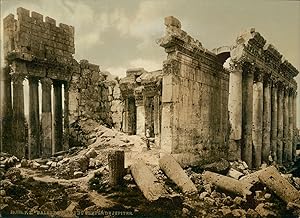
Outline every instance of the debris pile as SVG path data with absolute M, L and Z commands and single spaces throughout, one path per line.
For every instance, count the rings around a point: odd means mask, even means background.
M 87 120 L 84 127 L 88 132 L 88 137 L 93 139 L 93 143 L 86 147 L 73 147 L 66 151 L 56 153 L 52 157 L 31 160 L 21 159 L 2 153 L 0 157 L 0 210 L 2 214 L 17 209 L 35 214 L 41 211 L 64 217 L 72 217 L 77 211 L 90 212 L 107 208 L 111 210 L 124 210 L 136 215 L 167 217 L 277 217 L 281 216 L 296 217 L 300 216 L 300 178 L 281 167 L 273 166 L 264 166 L 258 171 L 249 169 L 246 163 L 241 161 L 229 162 L 225 159 L 221 159 L 212 163 L 193 166 L 182 165 L 171 155 L 161 155 L 159 149 L 154 147 L 148 150 L 145 139 L 137 136 L 130 136 L 94 123 Z M 117 172 L 124 179 L 115 181 L 116 185 L 111 184 L 110 176 L 112 175 L 108 156 L 112 153 L 122 153 L 124 164 L 124 178 L 121 172 Z

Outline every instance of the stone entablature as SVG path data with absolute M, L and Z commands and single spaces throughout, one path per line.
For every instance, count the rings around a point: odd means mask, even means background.
M 58 27 L 54 19 L 47 17 L 43 21 L 43 15 L 33 11 L 32 10 L 31 15 L 29 10 L 22 8 L 17 8 L 17 20 L 13 14 L 8 15 L 3 21 L 4 31 L 4 50 L 5 58 L 17 73 L 22 73 L 24 72 L 17 69 L 23 69 L 27 68 L 26 73 L 33 76 L 42 77 L 48 77 L 53 79 L 69 81 L 73 69 L 74 63 L 73 54 L 75 53 L 74 38 L 74 28 L 75 27 L 60 23 Z
M 243 33 L 237 37 L 236 43 L 231 49 L 231 59 L 234 63 L 239 64 L 246 62 L 253 64 L 261 71 L 275 78 L 288 86 L 290 86 L 295 89 L 297 89 L 297 85 L 295 80 L 293 78 L 299 74 L 298 70 L 291 64 L 286 60 L 283 57 L 277 49 L 271 44 L 267 44 L 266 41 L 260 33 L 256 32 L 254 28 L 251 28 L 250 30 Z

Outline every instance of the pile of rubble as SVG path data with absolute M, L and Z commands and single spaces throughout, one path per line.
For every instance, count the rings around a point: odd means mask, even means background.
M 148 150 L 145 139 L 137 136 L 130 136 L 112 129 L 107 128 L 87 119 L 82 127 L 87 133 L 90 143 L 87 147 L 73 147 L 66 151 L 56 153 L 52 157 L 31 160 L 19 159 L 4 153 L 0 154 L 0 213 L 19 210 L 36 214 L 40 211 L 49 212 L 57 211 L 55 215 L 67 217 L 73 216 L 78 211 L 99 211 L 104 207 L 112 209 L 130 211 L 135 215 L 166 217 L 276 217 L 281 216 L 298 217 L 300 209 L 299 202 L 300 179 L 297 174 L 292 174 L 280 167 L 263 165 L 261 169 L 257 171 L 249 169 L 246 163 L 241 161 L 229 162 L 223 159 L 210 164 L 201 164 L 190 166 L 183 164 L 174 156 L 166 155 L 162 156 L 159 149 L 154 147 Z M 116 150 L 123 150 L 125 155 L 125 164 L 123 182 L 120 186 L 112 187 L 110 183 L 110 172 L 108 154 Z

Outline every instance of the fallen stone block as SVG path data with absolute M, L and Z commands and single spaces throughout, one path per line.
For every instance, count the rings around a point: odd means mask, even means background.
M 199 167 L 202 169 L 208 171 L 217 173 L 221 174 L 225 174 L 229 171 L 230 167 L 230 163 L 226 160 L 225 159 L 221 159 L 221 160 L 214 162 L 210 164 L 207 164 Z
M 268 208 L 264 203 L 260 203 L 255 209 L 255 210 L 262 218 L 269 217 L 278 217 L 275 215 L 277 214 L 273 212 L 271 208 Z
M 181 167 L 171 155 L 166 155 L 159 159 L 159 165 L 162 170 L 184 193 L 192 193 L 197 192 L 197 188 Z
M 78 178 L 83 176 L 84 175 L 83 172 L 79 171 L 75 171 L 77 172 L 73 172 L 75 173 L 73 174 L 75 178 Z
M 207 171 L 205 172 L 204 172 L 202 176 L 205 181 L 211 183 L 219 188 L 223 190 L 228 191 L 237 195 L 243 196 L 251 195 L 252 193 L 250 190 L 250 185 L 248 184 L 232 178 L 215 173 Z
M 162 197 L 167 193 L 163 186 L 154 175 L 152 172 L 142 160 L 139 160 L 130 167 L 131 169 L 131 173 L 137 185 L 142 192 L 146 199 L 150 201 L 155 201 Z
M 280 174 L 274 166 L 271 166 L 266 168 L 261 171 L 258 176 L 260 181 L 264 184 L 271 190 L 280 198 L 285 202 L 288 204 L 290 202 L 295 202 L 300 200 L 300 194 L 298 190 L 293 186 L 283 177 Z
M 232 168 L 230 168 L 227 174 L 227 176 L 231 177 L 238 180 L 239 179 L 244 175 L 244 174 Z
M 86 151 L 88 152 L 84 155 L 89 158 L 94 158 L 98 155 L 94 148 L 92 148 L 88 151 Z

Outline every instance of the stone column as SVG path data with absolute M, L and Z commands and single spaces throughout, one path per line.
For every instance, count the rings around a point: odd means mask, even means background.
M 253 86 L 254 70 L 254 66 L 249 63 L 245 63 L 242 67 L 243 70 L 242 87 L 243 88 L 242 93 L 242 145 L 241 149 L 242 153 L 242 160 L 244 160 L 251 169 L 253 167 L 252 162 L 252 136 L 253 106 Z
M 52 80 L 48 78 L 44 78 L 41 80 L 42 86 L 42 116 L 41 120 L 42 126 L 42 156 L 44 157 L 48 157 L 52 155 L 52 111 L 51 98 L 51 94 Z
M 228 150 L 229 156 L 233 159 L 241 159 L 241 149 L 242 127 L 242 68 L 241 64 L 238 64 L 230 63 L 230 68 L 229 87 L 228 106 L 230 127 L 229 144 L 229 152 Z
M 29 146 L 28 150 L 29 152 L 29 159 L 34 159 L 40 156 L 40 134 L 39 113 L 39 100 L 38 87 L 39 79 L 34 77 L 30 77 L 28 78 L 29 82 L 29 128 L 28 126 L 29 134 L 29 138 L 28 142 Z
M 287 159 L 289 162 L 293 161 L 293 134 L 294 128 L 293 115 L 294 117 L 293 110 L 293 91 L 290 87 L 288 95 L 288 105 L 289 123 L 289 127 L 288 144 L 288 150 Z
M 160 121 L 161 123 L 160 118 L 160 95 L 155 95 L 154 98 L 154 130 L 155 138 L 155 142 L 157 146 L 160 146 Z
M 266 75 L 263 86 L 263 129 L 262 148 L 262 160 L 264 163 L 268 163 L 269 159 L 271 144 L 271 90 L 270 79 L 270 75 Z
M 0 142 L 0 151 L 6 152 L 10 152 L 11 141 L 12 137 L 12 121 L 12 109 L 11 88 L 11 77 L 9 73 L 9 68 L 7 67 L 5 68 L 0 68 L 0 123 L 0 135 L 1 133 Z
M 66 82 L 64 84 L 64 146 L 63 144 L 64 150 L 68 150 L 69 148 L 69 84 L 70 83 Z
M 294 131 L 293 130 L 294 135 L 293 146 L 293 160 L 296 161 L 296 156 L 297 158 L 296 151 L 297 139 L 298 135 L 297 122 L 296 124 L 297 118 L 297 96 L 296 87 L 293 92 L 293 119 L 292 117 L 293 121 L 293 125 Z
M 263 116 L 263 99 L 264 95 L 263 90 L 264 90 L 263 85 L 263 77 L 262 73 L 257 71 L 255 74 L 253 88 L 253 126 L 252 130 L 253 152 L 253 166 L 258 169 L 261 165 L 262 161 L 262 138 Z
M 53 148 L 53 153 L 60 151 L 62 151 L 63 147 L 62 143 L 63 135 L 63 119 L 62 114 L 63 116 L 62 109 L 62 82 L 60 81 L 54 80 L 53 83 L 54 92 L 53 101 L 53 122 Z
M 277 139 L 277 162 L 278 164 L 282 164 L 283 152 L 283 98 L 284 93 L 283 90 L 283 85 L 281 84 L 280 83 L 278 87 L 277 100 Z
M 136 110 L 136 134 L 141 136 L 145 135 L 145 110 L 144 101 L 142 93 L 138 92 L 135 92 L 135 96 Z
M 242 67 L 239 63 L 234 65 L 232 63 L 230 75 L 229 90 L 228 106 L 229 114 L 229 119 L 231 126 L 230 139 L 235 140 L 240 140 L 242 135 L 242 88 Z
M 271 98 L 271 154 L 274 161 L 277 161 L 277 118 L 278 114 L 277 109 L 278 104 L 277 95 L 278 91 L 277 88 L 277 84 L 275 80 L 273 79 L 272 83 Z
M 14 74 L 12 75 L 13 87 L 13 142 L 11 147 L 11 151 L 10 153 L 15 155 L 19 158 L 21 158 L 25 157 L 25 147 L 26 143 L 25 134 L 25 124 L 24 103 L 24 93 L 23 84 L 24 76 L 19 74 Z
M 289 113 L 288 104 L 289 92 L 287 87 L 284 87 L 283 107 L 283 162 L 286 162 L 288 157 L 289 149 L 288 141 L 289 133 Z

